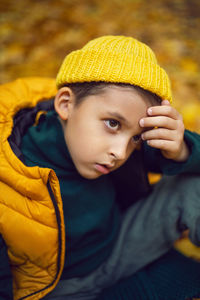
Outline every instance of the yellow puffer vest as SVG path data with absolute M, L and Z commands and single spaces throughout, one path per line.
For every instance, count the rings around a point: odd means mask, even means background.
M 36 167 L 26 167 L 16 156 L 13 152 L 7 140 L 11 133 L 13 126 L 13 116 L 21 109 L 27 107 L 33 107 L 42 100 L 52 98 L 56 93 L 55 81 L 52 79 L 31 78 L 27 79 L 21 79 L 0 87 L 0 197 L 0 233 L 7 244 L 13 279 L 14 299 L 40 299 L 53 290 L 59 280 L 64 265 L 65 243 L 65 231 L 61 197 L 58 179 L 53 171 L 49 169 Z

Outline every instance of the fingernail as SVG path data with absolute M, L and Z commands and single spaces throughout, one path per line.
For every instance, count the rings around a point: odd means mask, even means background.
M 162 101 L 163 104 L 170 104 L 170 102 L 169 101 L 165 99 L 165 100 Z
M 150 107 L 148 110 L 148 114 L 151 115 L 152 113 L 152 109 Z
M 141 119 L 139 122 L 140 126 L 142 126 L 143 128 L 144 124 L 144 119 Z

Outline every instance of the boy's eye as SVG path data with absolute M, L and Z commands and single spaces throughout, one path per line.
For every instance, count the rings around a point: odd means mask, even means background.
M 139 134 L 134 136 L 133 135 L 132 139 L 134 143 L 139 143 L 141 139 L 141 135 Z
M 108 128 L 114 130 L 118 130 L 120 126 L 120 122 L 119 121 L 112 119 L 108 119 L 110 120 L 105 120 L 105 123 Z

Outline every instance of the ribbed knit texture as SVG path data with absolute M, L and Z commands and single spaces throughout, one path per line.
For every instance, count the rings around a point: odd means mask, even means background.
M 163 99 L 167 99 L 171 102 L 172 98 L 169 78 L 165 71 L 158 65 L 156 58 L 152 50 L 145 44 L 131 37 L 119 36 L 102 36 L 102 37 L 92 40 L 81 49 L 73 52 L 66 56 L 58 73 L 56 81 L 58 89 L 67 83 L 99 81 L 118 83 L 127 83 L 137 85 L 158 95 Z
M 200 263 L 194 261 L 184 256 L 175 250 L 171 250 L 171 251 L 144 269 L 138 272 L 134 275 L 128 278 L 123 280 L 114 286 L 103 291 L 98 300 L 187 300 L 194 298 L 192 297 L 200 298 Z

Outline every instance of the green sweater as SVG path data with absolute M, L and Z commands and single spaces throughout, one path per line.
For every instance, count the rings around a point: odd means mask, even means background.
M 200 297 L 200 264 L 184 256 L 173 249 L 172 250 L 140 271 L 128 278 L 122 280 L 113 286 L 103 291 L 97 300 L 191 300 Z

